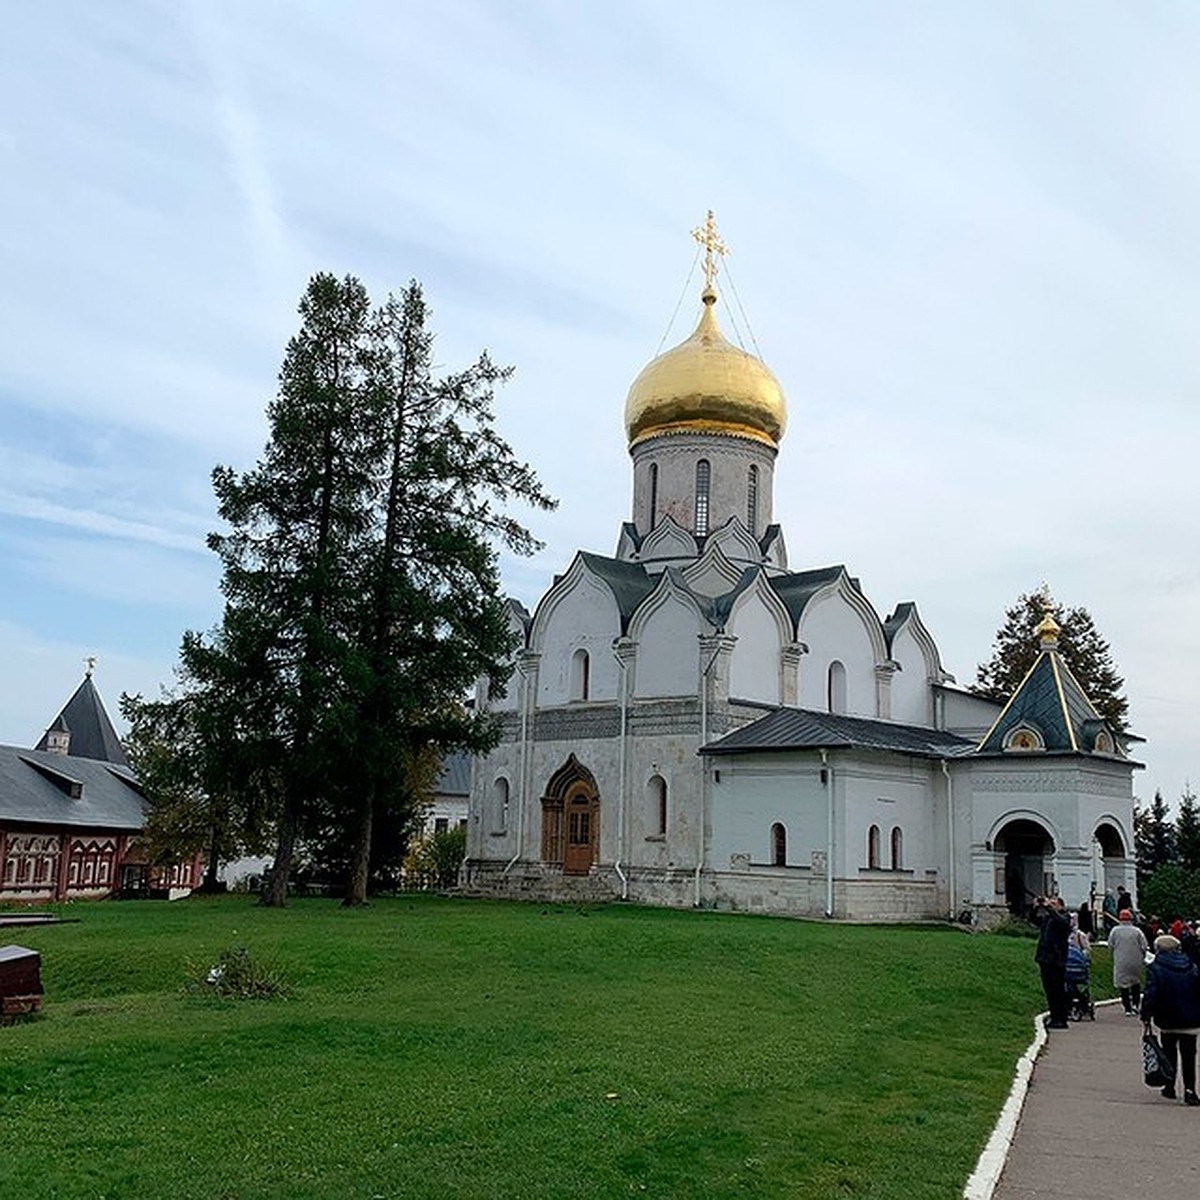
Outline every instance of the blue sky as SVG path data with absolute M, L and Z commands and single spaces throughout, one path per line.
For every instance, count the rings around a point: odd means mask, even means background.
M 217 462 L 248 468 L 263 446 L 265 409 L 305 281 L 318 269 L 359 275 L 377 298 L 419 277 L 433 309 L 439 360 L 454 369 L 485 349 L 518 372 L 498 398 L 499 428 L 562 502 L 556 514 L 526 514 L 547 548 L 533 560 L 505 563 L 509 590 L 530 605 L 578 547 L 611 554 L 631 496 L 621 410 L 628 384 L 661 344 L 694 259 L 689 232 L 712 207 L 730 250 L 728 269 L 760 350 L 788 393 L 790 419 L 775 482 L 793 568 L 845 562 L 881 613 L 915 599 L 950 671 L 967 684 L 1015 596 L 1047 581 L 1059 600 L 1088 607 L 1115 652 L 1148 766 L 1136 790 L 1174 797 L 1200 770 L 1192 724 L 1200 710 L 1200 507 L 1193 496 L 1200 373 L 1200 90 L 1194 85 L 1200 8 L 1189 3 L 710 3 L 700 2 L 462 3 L 69 2 L 11 7 L 0 52 L 0 743 L 32 744 L 78 683 L 87 654 L 114 715 L 119 694 L 169 683 L 182 630 L 209 627 L 218 613 L 217 569 L 202 540 L 215 521 L 208 473 Z M 695 313 L 694 276 L 669 338 L 686 336 Z

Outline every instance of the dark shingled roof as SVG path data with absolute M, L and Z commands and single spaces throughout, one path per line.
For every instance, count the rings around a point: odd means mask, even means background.
M 769 582 L 787 608 L 794 623 L 798 624 L 805 607 L 815 593 L 835 581 L 845 572 L 842 564 L 833 566 L 769 577 Z
M 44 752 L 48 747 L 48 735 L 51 730 L 60 731 L 64 725 L 70 736 L 68 755 L 72 758 L 90 759 L 129 767 L 128 761 L 99 695 L 88 674 L 39 742 L 36 749 Z
M 627 631 L 629 622 L 640 603 L 652 592 L 658 581 L 657 576 L 650 576 L 643 565 L 609 558 L 588 552 L 581 552 L 580 557 L 590 570 L 607 584 L 616 600 L 621 620 L 622 634 Z
M 0 820 L 48 825 L 140 831 L 144 823 L 145 803 L 129 768 L 106 762 L 8 746 L 0 746 Z
M 852 748 L 896 752 L 930 758 L 962 757 L 972 752 L 974 743 L 949 732 L 873 719 L 794 708 L 780 708 L 700 749 L 702 754 L 719 755 L 764 751 Z

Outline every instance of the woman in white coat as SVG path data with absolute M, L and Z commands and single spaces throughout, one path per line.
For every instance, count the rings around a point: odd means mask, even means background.
M 1126 1016 L 1136 1016 L 1141 1002 L 1141 989 L 1144 961 L 1149 949 L 1145 934 L 1133 923 L 1132 912 L 1128 909 L 1122 909 L 1118 915 L 1118 924 L 1109 932 L 1108 943 L 1112 958 L 1113 984 L 1119 991 Z

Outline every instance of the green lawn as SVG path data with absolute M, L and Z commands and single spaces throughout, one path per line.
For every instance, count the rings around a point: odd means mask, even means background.
M 0 1197 L 239 1200 L 401 1197 L 774 1197 L 951 1198 L 959 1193 L 1000 1109 L 1041 1000 L 1029 941 L 932 929 L 852 927 L 764 918 L 611 906 L 587 909 L 416 898 L 378 901 L 367 910 L 343 911 L 331 900 L 297 900 L 286 911 L 259 910 L 243 897 L 178 902 L 81 904 L 63 910 L 79 923 L 2 931 L 0 937 L 41 951 L 46 998 L 42 1019 L 0 1030 Z M 286 1001 L 225 1001 L 185 992 L 188 970 L 236 944 L 277 967 L 294 989 Z

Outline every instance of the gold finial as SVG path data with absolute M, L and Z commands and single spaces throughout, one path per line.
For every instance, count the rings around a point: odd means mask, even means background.
M 91 678 L 97 661 L 95 656 L 87 656 L 84 661 L 86 666 L 85 677 L 89 679 Z
M 705 261 L 704 268 L 706 284 L 705 292 L 712 291 L 718 270 L 717 259 L 727 254 L 727 248 L 721 240 L 717 231 L 713 210 L 708 210 L 704 225 L 692 231 L 693 238 L 705 248 Z
M 1041 648 L 1045 650 L 1058 648 L 1058 636 L 1061 631 L 1060 627 L 1048 610 L 1035 630 Z

